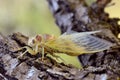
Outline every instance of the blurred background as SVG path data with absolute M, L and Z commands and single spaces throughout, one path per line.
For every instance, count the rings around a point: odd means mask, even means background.
M 46 33 L 58 35 L 60 34 L 60 32 L 58 28 L 54 22 L 52 15 L 50 13 L 46 0 L 0 0 L 0 31 L 1 31 L 6 34 L 9 34 L 15 32 L 20 32 L 27 35 L 32 36 L 39 33 Z
M 1 32 L 5 35 L 12 34 L 14 32 L 20 32 L 28 36 L 34 36 L 34 35 L 43 33 L 54 34 L 56 36 L 60 35 L 60 31 L 56 24 L 55 25 L 54 19 L 50 11 L 46 0 L 0 0 L 0 32 Z M 113 6 L 107 7 L 106 10 L 110 15 L 110 17 L 120 17 L 120 0 L 114 0 L 111 2 L 116 4 Z M 63 55 L 61 53 L 61 56 L 65 58 L 62 58 L 68 63 L 70 63 L 76 66 L 76 67 L 80 67 L 80 65 L 76 57 L 74 57 Z M 86 0 L 88 4 L 89 4 L 93 3 L 91 2 L 96 0 L 94 0 Z

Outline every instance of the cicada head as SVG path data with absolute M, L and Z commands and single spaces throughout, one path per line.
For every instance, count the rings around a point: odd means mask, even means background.
M 38 45 L 36 44 L 40 44 L 42 40 L 42 35 L 36 35 L 35 37 L 29 38 L 28 43 L 28 45 L 32 47 Z
M 28 41 L 28 45 L 32 47 L 34 47 L 34 46 L 43 44 L 48 41 L 55 39 L 55 36 L 53 35 L 46 34 L 40 35 L 41 34 L 37 35 L 36 36 L 29 39 Z

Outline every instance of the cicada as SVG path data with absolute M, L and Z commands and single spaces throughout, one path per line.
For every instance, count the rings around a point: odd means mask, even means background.
M 61 53 L 66 54 L 72 56 L 77 56 L 83 54 L 94 53 L 106 50 L 107 49 L 108 49 L 113 46 L 113 43 L 110 42 L 103 39 L 101 39 L 92 35 L 93 34 L 100 32 L 102 31 L 91 31 L 87 32 L 81 32 L 79 33 L 75 32 L 67 33 L 67 32 L 62 35 L 58 37 L 56 37 L 52 35 L 46 34 L 40 35 L 34 36 L 36 37 L 30 38 L 28 41 L 28 45 L 31 47 L 26 46 L 22 48 L 26 48 L 26 51 L 20 56 L 22 56 L 27 52 L 28 52 L 32 55 L 35 55 L 39 53 L 42 53 L 42 59 L 44 58 L 44 54 L 49 54 L 56 57 L 54 53 L 58 53 L 57 54 Z

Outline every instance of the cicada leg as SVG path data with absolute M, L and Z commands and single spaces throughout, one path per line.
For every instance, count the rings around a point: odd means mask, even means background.
M 38 53 L 39 51 L 38 46 L 40 45 L 36 45 L 35 48 L 35 53 Z
M 42 46 L 42 62 L 44 58 L 44 46 Z
M 24 47 L 23 47 L 17 50 L 18 51 L 23 50 L 21 49 L 26 49 L 25 52 L 24 52 L 20 55 L 16 58 L 18 58 L 23 57 L 27 52 L 31 54 L 31 55 L 35 55 L 36 54 L 34 50 L 31 50 L 33 49 L 27 46 L 26 46 Z
M 28 51 L 26 49 L 26 51 L 22 53 L 22 54 L 17 57 L 18 58 L 20 58 L 24 56 Z

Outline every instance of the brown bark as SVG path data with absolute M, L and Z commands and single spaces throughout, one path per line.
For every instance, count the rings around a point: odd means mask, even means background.
M 95 68 L 91 66 L 92 67 L 82 69 L 82 70 L 75 68 L 71 65 L 66 65 L 63 63 L 59 63 L 55 60 L 47 56 L 44 59 L 44 61 L 41 61 L 41 54 L 35 55 L 36 56 L 31 56 L 29 53 L 24 55 L 23 57 L 18 59 L 18 55 L 22 54 L 22 51 L 15 51 L 18 49 L 23 46 L 27 46 L 28 37 L 25 36 L 20 33 L 13 33 L 15 34 L 6 37 L 1 34 L 0 35 L 0 80 L 89 80 L 98 80 L 98 77 L 101 80 L 102 78 L 102 76 L 106 76 L 108 74 L 100 74 L 104 72 L 105 72 L 106 68 L 104 67 L 105 68 L 98 67 L 100 68 Z M 101 73 L 99 74 L 94 74 L 96 73 Z

